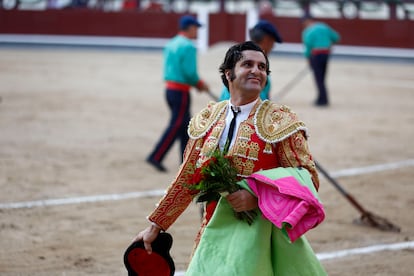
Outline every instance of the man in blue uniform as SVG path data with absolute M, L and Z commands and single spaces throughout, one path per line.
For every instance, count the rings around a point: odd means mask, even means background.
M 160 171 L 165 172 L 166 168 L 161 164 L 164 158 L 176 139 L 179 139 L 182 153 L 188 141 L 187 127 L 190 120 L 190 88 L 194 87 L 199 91 L 208 91 L 209 89 L 206 83 L 201 80 L 197 72 L 197 63 L 196 48 L 192 40 L 197 38 L 198 28 L 202 26 L 195 18 L 189 15 L 185 15 L 179 19 L 179 33 L 167 43 L 164 49 L 164 79 L 166 83 L 166 99 L 171 112 L 171 116 L 169 124 L 153 150 L 147 158 L 147 162 Z

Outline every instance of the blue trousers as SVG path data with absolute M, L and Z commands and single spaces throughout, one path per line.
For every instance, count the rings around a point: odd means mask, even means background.
M 329 104 L 328 94 L 327 89 L 325 84 L 325 80 L 329 58 L 329 54 L 315 54 L 317 55 L 312 55 L 310 58 L 310 63 L 318 91 L 318 96 L 315 102 L 316 105 L 325 105 Z
M 189 139 L 187 132 L 187 128 L 190 120 L 190 106 L 191 100 L 189 91 L 182 91 L 178 90 L 166 89 L 166 98 L 171 114 L 170 120 L 168 125 L 164 132 L 160 138 L 154 149 L 150 155 L 150 157 L 160 163 L 161 163 L 175 141 L 179 138 L 181 149 L 181 162 L 182 160 L 182 155 Z

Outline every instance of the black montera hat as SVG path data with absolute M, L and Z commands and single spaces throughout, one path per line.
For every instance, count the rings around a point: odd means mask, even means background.
M 144 247 L 143 241 L 135 242 L 128 247 L 124 254 L 124 263 L 128 271 L 128 276 L 174 276 L 175 268 L 174 262 L 169 252 L 172 246 L 173 239 L 169 233 L 161 232 L 152 244 L 152 254 L 148 254 Z

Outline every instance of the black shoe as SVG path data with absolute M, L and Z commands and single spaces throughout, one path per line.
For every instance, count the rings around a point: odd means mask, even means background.
M 163 172 L 167 172 L 167 170 L 161 163 L 157 161 L 152 158 L 148 157 L 146 160 L 148 163 L 155 167 L 158 171 Z
M 329 105 L 329 103 L 327 102 L 320 102 L 316 101 L 315 103 L 314 101 L 314 105 L 318 107 L 328 107 Z

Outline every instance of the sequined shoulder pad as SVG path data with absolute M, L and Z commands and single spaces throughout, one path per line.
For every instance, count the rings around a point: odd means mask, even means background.
M 227 99 L 226 101 L 217 102 L 209 102 L 206 108 L 202 110 L 192 118 L 189 124 L 188 131 L 189 137 L 193 139 L 197 139 L 203 137 L 218 120 L 225 110 L 228 103 Z
M 255 128 L 258 135 L 262 140 L 268 143 L 273 143 L 278 142 L 301 130 L 307 132 L 307 128 L 303 122 L 298 120 L 296 113 L 290 110 L 288 106 L 283 105 L 279 105 L 266 100 L 261 103 L 261 104 L 255 114 L 254 121 Z

